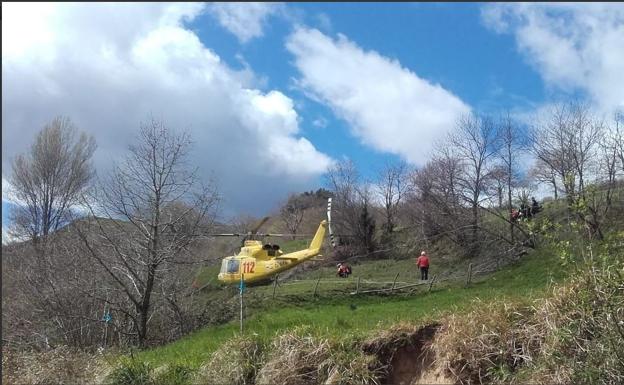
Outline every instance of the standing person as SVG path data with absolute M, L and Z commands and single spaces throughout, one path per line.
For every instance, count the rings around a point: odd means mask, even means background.
M 539 204 L 533 196 L 532 198 L 532 208 L 531 206 L 532 215 L 534 215 L 541 211 L 541 206 L 540 208 Z
M 528 204 L 525 204 L 523 201 L 520 206 L 520 212 L 521 214 L 523 219 L 526 219 L 530 218 L 530 210 Z
M 422 251 L 416 262 L 417 266 L 420 268 L 421 274 L 421 280 L 428 280 L 429 259 L 425 251 Z
M 512 222 L 516 222 L 519 219 L 520 213 L 517 209 L 513 208 L 512 207 L 511 216 L 511 220 Z

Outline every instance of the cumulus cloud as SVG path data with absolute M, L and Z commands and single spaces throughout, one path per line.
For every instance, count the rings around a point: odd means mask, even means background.
M 241 43 L 245 43 L 254 38 L 263 36 L 263 29 L 267 19 L 272 15 L 277 13 L 282 6 L 278 3 L 250 2 L 244 2 L 240 3 L 236 2 L 229 3 L 218 2 L 220 3 L 211 3 L 208 8 L 211 14 L 219 21 L 220 25 L 236 36 Z
M 445 132 L 454 126 L 459 115 L 470 112 L 469 107 L 451 92 L 418 76 L 395 60 L 385 57 L 373 51 L 365 51 L 342 34 L 336 40 L 315 29 L 298 28 L 287 40 L 287 49 L 296 57 L 294 62 L 301 75 L 298 84 L 311 97 L 329 106 L 335 114 L 349 123 L 353 133 L 367 145 L 377 150 L 397 154 L 413 164 L 423 164 L 428 159 L 433 143 Z
M 549 87 L 569 93 L 579 90 L 586 92 L 596 106 L 605 112 L 624 107 L 624 27 L 624 7 L 615 3 L 497 3 L 485 5 L 482 11 L 482 19 L 486 26 L 499 33 L 510 33 L 514 35 L 519 50 L 542 77 Z
M 2 130 L 3 170 L 8 170 L 13 155 L 27 150 L 35 135 L 50 119 L 59 114 L 68 115 L 78 127 L 93 134 L 98 144 L 95 159 L 98 170 L 103 170 L 125 153 L 140 124 L 152 118 L 163 121 L 171 128 L 190 131 L 195 144 L 191 164 L 198 166 L 204 178 L 215 177 L 230 209 L 248 210 L 257 214 L 264 211 L 289 192 L 307 188 L 314 184 L 332 160 L 300 134 L 297 113 L 290 98 L 277 90 L 264 92 L 254 88 L 254 76 L 249 68 L 242 71 L 232 70 L 184 24 L 205 10 L 203 4 L 127 3 L 112 4 L 104 3 L 91 4 L 69 3 L 59 4 L 3 3 L 2 44 Z

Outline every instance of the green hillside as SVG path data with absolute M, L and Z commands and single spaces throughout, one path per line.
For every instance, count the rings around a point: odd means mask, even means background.
M 455 279 L 435 284 L 431 292 L 427 292 L 428 286 L 424 285 L 413 292 L 403 291 L 388 295 L 349 295 L 355 288 L 358 277 L 388 282 L 390 287 L 397 273 L 404 273 L 407 277 L 400 275 L 398 282 L 405 278 L 414 283 L 415 271 L 412 260 L 393 260 L 371 261 L 354 265 L 354 273 L 350 278 L 341 281 L 335 277 L 334 267 L 326 267 L 303 274 L 298 281 L 284 283 L 276 289 L 276 298 L 272 299 L 273 286 L 249 288 L 245 293 L 245 301 L 253 308 L 251 316 L 244 320 L 244 334 L 256 336 L 267 342 L 280 333 L 298 326 L 306 325 L 319 334 L 338 336 L 346 334 L 366 335 L 372 331 L 403 321 L 417 322 L 427 319 L 434 319 L 445 311 L 464 311 L 474 306 L 473 299 L 485 300 L 507 298 L 523 301 L 529 301 L 541 295 L 551 282 L 558 281 L 565 277 L 565 272 L 552 252 L 546 248 L 531 253 L 516 264 L 489 275 L 475 276 L 475 283 L 465 288 L 465 276 L 458 275 Z M 237 320 L 225 325 L 203 329 L 171 344 L 142 352 L 137 356 L 156 366 L 175 363 L 197 368 L 210 357 L 211 353 L 227 340 L 239 334 L 239 324 Z M 442 271 L 441 267 L 432 267 L 430 275 L 457 270 L 454 266 Z M 315 297 L 313 291 L 319 275 L 321 276 L 320 289 Z
M 173 383 L 182 385 L 203 384 L 323 383 L 333 378 L 344 384 L 377 383 L 418 379 L 435 383 L 449 381 L 448 368 L 458 371 L 453 381 L 473 382 L 550 381 L 553 375 L 561 375 L 556 368 L 565 366 L 567 378 L 580 381 L 619 378 L 617 357 L 610 346 L 618 346 L 620 338 L 613 327 L 608 306 L 624 306 L 620 280 L 624 273 L 624 236 L 617 216 L 608 228 L 606 240 L 589 243 L 579 238 L 574 224 L 552 225 L 552 218 L 564 218 L 561 201 L 547 206 L 542 216 L 521 225 L 541 233 L 537 248 L 518 249 L 507 258 L 497 258 L 486 250 L 476 258 L 461 258 L 451 244 L 439 240 L 427 249 L 431 259 L 428 283 L 421 281 L 413 259 L 420 249 L 404 250 L 409 243 L 403 240 L 379 260 L 365 256 L 349 259 L 354 274 L 344 280 L 336 276 L 335 262 L 327 252 L 324 260 L 306 263 L 279 277 L 277 282 L 245 288 L 243 332 L 240 332 L 238 287 L 217 282 L 218 263 L 200 269 L 194 279 L 195 302 L 214 314 L 214 323 L 163 346 L 87 358 L 97 366 L 96 383 L 161 385 Z M 436 355 L 436 365 L 431 360 L 431 370 L 414 372 L 404 368 L 420 368 L 420 356 L 408 353 L 410 345 Z M 599 354 L 588 370 L 574 371 L 575 362 L 589 362 L 585 352 L 589 347 Z M 306 247 L 310 240 L 282 241 L 282 249 L 288 252 Z M 600 334 L 594 341 L 583 336 L 596 329 Z

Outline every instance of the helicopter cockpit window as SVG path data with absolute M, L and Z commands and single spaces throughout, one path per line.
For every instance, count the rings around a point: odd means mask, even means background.
M 227 261 L 226 272 L 229 274 L 234 274 L 239 272 L 239 260 L 231 259 L 233 260 L 230 260 L 224 261 L 224 265 Z

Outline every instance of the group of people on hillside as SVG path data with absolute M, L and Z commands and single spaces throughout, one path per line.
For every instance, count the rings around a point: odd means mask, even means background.
M 542 210 L 542 208 L 533 196 L 531 205 L 525 204 L 527 203 L 522 202 L 519 210 L 513 208 L 510 215 L 511 217 L 511 221 L 514 222 L 521 220 L 525 220 L 530 219 L 540 211 Z

